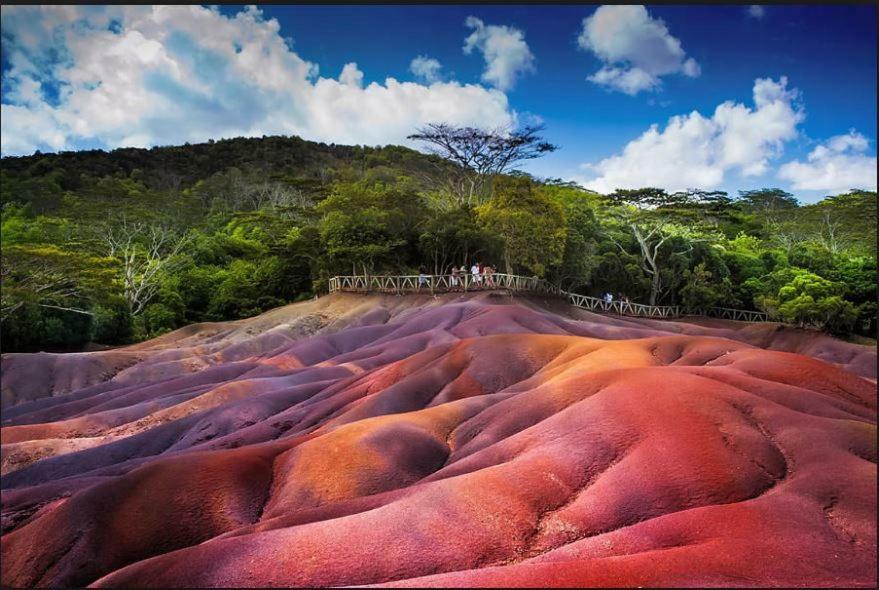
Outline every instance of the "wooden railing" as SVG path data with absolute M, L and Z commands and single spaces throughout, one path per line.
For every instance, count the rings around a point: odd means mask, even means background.
M 610 302 L 594 297 L 568 292 L 543 279 L 499 273 L 477 279 L 469 273 L 462 273 L 454 285 L 452 275 L 376 275 L 336 276 L 328 280 L 330 293 L 341 291 L 368 293 L 375 292 L 400 294 L 411 293 L 439 293 L 501 290 L 562 296 L 575 306 L 595 312 L 614 313 L 620 315 L 653 318 L 674 318 L 686 315 L 698 315 L 743 321 L 769 321 L 768 315 L 763 312 L 725 308 L 704 308 L 688 310 L 679 306 L 653 306 L 617 300 Z
M 573 305 L 596 312 L 607 312 L 630 316 L 666 318 L 678 317 L 682 314 L 679 306 L 653 306 L 618 300 L 607 302 L 598 298 L 578 294 L 565 292 L 566 296 Z
M 754 322 L 766 322 L 771 321 L 767 312 L 729 308 L 713 307 L 711 308 L 700 308 L 687 310 L 686 315 L 697 315 L 713 317 L 732 320 Z

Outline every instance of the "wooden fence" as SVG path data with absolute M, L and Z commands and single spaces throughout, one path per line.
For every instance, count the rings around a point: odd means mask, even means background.
M 329 292 L 343 291 L 366 293 L 373 292 L 401 294 L 465 292 L 495 290 L 503 290 L 533 294 L 545 294 L 563 297 L 575 306 L 592 311 L 629 316 L 653 318 L 674 318 L 689 315 L 695 315 L 750 322 L 771 321 L 765 312 L 725 308 L 710 308 L 686 309 L 679 306 L 653 306 L 617 300 L 608 303 L 599 298 L 568 292 L 543 279 L 500 273 L 495 273 L 489 277 L 481 277 L 479 281 L 469 273 L 462 273 L 454 285 L 452 275 L 379 275 L 337 276 L 329 279 Z

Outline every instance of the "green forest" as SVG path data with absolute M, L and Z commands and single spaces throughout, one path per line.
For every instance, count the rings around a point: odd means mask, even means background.
M 853 190 L 806 206 L 777 188 L 727 193 L 695 190 L 672 193 L 649 187 L 602 195 L 556 179 L 538 179 L 491 163 L 482 169 L 403 147 L 374 148 L 313 143 L 294 137 L 261 137 L 171 147 L 85 151 L 3 158 L 0 173 L 2 220 L 2 351 L 79 350 L 89 342 L 116 345 L 145 340 L 190 323 L 244 318 L 327 291 L 327 278 L 339 274 L 448 273 L 452 265 L 479 260 L 505 272 L 545 278 L 570 291 L 591 295 L 609 291 L 639 303 L 762 310 L 780 321 L 842 335 L 876 335 L 876 192 Z

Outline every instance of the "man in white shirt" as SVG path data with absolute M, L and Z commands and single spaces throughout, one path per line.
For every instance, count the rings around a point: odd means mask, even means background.
M 481 285 L 482 276 L 481 276 L 478 262 L 474 262 L 471 268 L 471 272 L 473 279 L 475 288 L 479 288 Z

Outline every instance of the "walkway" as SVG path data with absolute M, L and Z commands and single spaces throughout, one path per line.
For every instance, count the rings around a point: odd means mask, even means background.
M 675 318 L 690 315 L 696 315 L 751 322 L 770 321 L 767 314 L 763 312 L 725 308 L 686 309 L 679 306 L 653 306 L 616 300 L 609 304 L 598 298 L 567 292 L 543 279 L 498 273 L 492 275 L 493 285 L 477 283 L 469 273 L 463 273 L 456 290 L 463 292 L 501 290 L 531 294 L 545 294 L 563 297 L 575 306 L 595 312 L 614 313 L 619 315 L 654 318 Z M 401 294 L 428 293 L 432 294 L 453 292 L 450 275 L 424 275 L 425 283 L 419 284 L 420 275 L 371 275 L 367 276 L 336 276 L 329 280 L 329 292 L 343 291 L 364 293 L 375 292 Z

